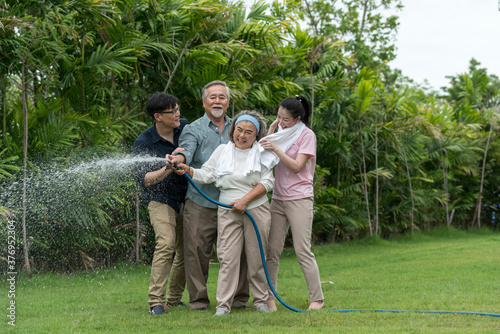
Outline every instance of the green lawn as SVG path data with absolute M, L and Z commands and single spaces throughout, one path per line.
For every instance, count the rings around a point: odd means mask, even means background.
M 122 264 L 112 268 L 70 275 L 56 274 L 34 275 L 32 279 L 18 274 L 16 284 L 16 324 L 14 328 L 7 324 L 8 290 L 6 279 L 2 279 L 0 301 L 2 320 L 0 332 L 33 333 L 157 333 L 179 332 L 192 333 L 398 333 L 500 333 L 500 317 L 457 314 L 397 313 L 367 311 L 342 313 L 334 312 L 295 313 L 278 304 L 278 312 L 271 314 L 259 314 L 253 310 L 237 310 L 227 317 L 214 317 L 216 284 L 218 265 L 212 265 L 209 280 L 209 291 L 213 303 L 207 312 L 190 311 L 185 308 L 173 308 L 166 316 L 153 317 L 148 315 L 147 292 L 149 281 L 149 266 L 137 264 Z M 452 230 L 418 234 L 389 241 L 369 239 L 358 242 L 330 245 L 314 248 L 320 270 L 325 298 L 326 310 L 366 309 L 485 312 L 500 314 L 500 233 L 487 231 L 479 232 L 461 232 Z M 283 253 L 278 290 L 282 299 L 294 308 L 305 309 L 308 305 L 307 287 L 292 249 L 288 249 Z

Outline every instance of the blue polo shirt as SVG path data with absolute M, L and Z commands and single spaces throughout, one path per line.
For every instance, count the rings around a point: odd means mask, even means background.
M 134 167 L 136 180 L 142 188 L 143 199 L 148 205 L 150 201 L 155 201 L 166 204 L 172 207 L 176 212 L 180 212 L 181 205 L 184 201 L 188 186 L 188 182 L 186 177 L 172 173 L 159 183 L 150 186 L 145 189 L 144 182 L 145 175 L 149 172 L 157 170 L 165 166 L 167 160 L 160 160 L 149 162 L 137 162 Z M 170 154 L 179 146 L 179 138 L 184 127 L 190 123 L 185 119 L 180 119 L 180 126 L 174 130 L 174 144 L 159 135 L 154 124 L 143 132 L 139 136 L 134 143 L 132 153 L 134 157 L 140 156 L 165 158 L 165 154 Z
M 180 146 L 186 150 L 182 152 L 186 159 L 186 164 L 194 168 L 200 168 L 207 161 L 218 146 L 229 142 L 228 132 L 232 119 L 226 115 L 221 137 L 219 134 L 219 130 L 215 124 L 211 121 L 205 113 L 204 115 L 187 126 L 182 133 L 180 140 Z M 189 183 L 189 187 L 186 198 L 201 206 L 208 208 L 217 208 L 218 206 L 207 200 Z M 218 201 L 220 192 L 213 183 L 209 184 L 198 184 L 199 188 L 209 197 Z

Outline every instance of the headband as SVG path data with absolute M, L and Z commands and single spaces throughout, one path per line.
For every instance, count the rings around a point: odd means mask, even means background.
M 241 121 L 249 121 L 253 124 L 254 124 L 257 130 L 257 134 L 259 133 L 260 129 L 260 125 L 258 120 L 253 116 L 246 114 L 245 114 L 237 118 L 235 125 L 239 123 Z

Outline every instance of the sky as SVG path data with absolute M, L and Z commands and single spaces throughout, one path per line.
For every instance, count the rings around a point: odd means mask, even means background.
M 404 75 L 422 84 L 426 78 L 433 89 L 438 90 L 443 86 L 447 86 L 450 81 L 444 76 L 461 74 L 467 72 L 470 59 L 474 58 L 481 63 L 481 67 L 487 69 L 488 74 L 494 74 L 500 77 L 500 14 L 498 0 L 403 0 L 404 9 L 399 12 L 400 22 L 396 41 L 397 53 L 397 58 L 388 64 L 392 67 L 401 69 Z
M 473 58 L 481 63 L 480 67 L 486 68 L 488 74 L 494 74 L 500 77 L 500 21 L 499 0 L 402 0 L 404 7 L 402 11 L 392 13 L 398 15 L 400 24 L 398 30 L 396 44 L 396 59 L 389 63 L 390 67 L 402 70 L 403 74 L 419 84 L 424 84 L 424 80 L 428 80 L 428 88 L 439 91 L 442 86 L 448 86 L 450 81 L 446 76 L 454 76 L 468 72 L 469 61 Z M 256 0 L 244 0 L 249 7 Z

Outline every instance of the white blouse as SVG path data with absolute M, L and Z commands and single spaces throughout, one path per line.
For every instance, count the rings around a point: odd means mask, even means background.
M 245 176 L 242 175 L 245 168 L 248 155 L 250 149 L 241 150 L 235 147 L 234 158 L 235 164 L 233 173 L 228 175 L 224 175 L 219 178 L 214 177 L 214 171 L 220 156 L 226 144 L 220 144 L 210 157 L 203 165 L 200 169 L 193 169 L 193 182 L 203 184 L 215 183 L 215 186 L 220 189 L 220 193 L 219 202 L 227 204 L 241 198 L 253 189 L 257 184 L 261 183 L 265 188 L 267 193 L 273 189 L 274 181 L 272 170 L 268 170 L 265 166 L 261 166 L 261 172 L 254 172 L 250 173 Z M 267 195 L 265 195 L 249 203 L 247 210 L 261 205 L 268 201 Z

